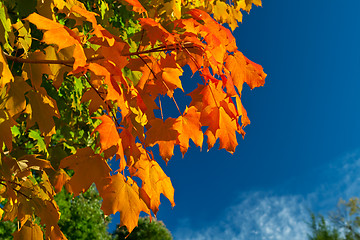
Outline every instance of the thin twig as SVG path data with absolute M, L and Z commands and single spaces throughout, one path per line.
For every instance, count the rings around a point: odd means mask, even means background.
M 191 43 L 185 43 L 186 45 L 190 45 L 188 46 L 178 44 L 180 45 L 178 45 L 174 44 L 166 46 L 161 46 L 151 49 L 143 51 L 130 53 L 125 54 L 122 56 L 136 56 L 142 54 L 152 53 L 157 52 L 169 51 L 176 50 L 180 48 L 188 49 L 195 48 L 200 48 L 199 46 L 195 46 Z M 170 46 L 172 47 L 169 47 Z M 177 47 L 178 46 L 180 47 Z
M 139 54 L 138 56 L 144 63 L 151 72 L 155 79 L 158 80 L 158 79 L 153 71 L 144 59 Z M 175 106 L 177 107 L 177 111 L 178 110 L 180 115 L 182 115 L 182 114 L 174 97 L 172 96 L 171 98 L 175 104 Z M 163 79 L 162 82 L 167 89 L 169 92 L 170 90 L 165 81 Z
M 118 120 L 112 111 L 112 109 L 106 101 L 105 103 L 105 100 L 101 95 L 97 89 L 91 84 L 90 80 L 86 75 L 85 73 L 84 75 L 83 75 L 92 88 L 102 100 L 106 105 L 108 109 L 107 109 L 110 113 L 114 119 L 115 121 L 116 126 L 119 127 L 120 127 L 119 122 L 118 124 Z
M 194 58 L 186 48 L 185 49 L 186 53 L 190 56 L 190 60 L 191 58 L 195 64 L 199 70 L 200 68 L 200 67 L 196 60 Z M 209 83 L 208 87 L 209 86 L 210 91 L 215 103 L 217 108 L 219 109 L 219 106 L 217 101 L 216 100 L 215 96 L 211 87 Z M 206 83 L 204 79 L 203 80 L 203 76 L 202 79 L 205 85 L 205 83 Z
M 32 199 L 32 197 L 28 196 L 20 191 L 21 190 L 14 189 L 16 188 L 10 188 L 13 190 L 17 193 L 24 196 L 24 197 L 28 199 Z M 6 187 L 8 187 L 7 184 L 6 184 L 2 182 L 0 182 L 0 184 Z M 11 184 L 17 184 L 10 181 L 5 181 Z
M 161 117 L 163 121 L 164 120 L 163 113 L 162 105 L 160 95 L 159 98 L 159 105 L 161 113 Z

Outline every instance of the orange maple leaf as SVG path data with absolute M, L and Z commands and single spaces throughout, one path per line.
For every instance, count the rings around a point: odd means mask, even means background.
M 237 120 L 230 117 L 225 111 L 223 107 L 216 108 L 212 108 L 209 106 L 204 109 L 202 113 L 201 120 L 202 124 L 209 127 L 204 134 L 208 136 L 207 144 L 208 142 L 208 149 L 212 148 L 219 137 L 220 145 L 219 149 L 226 149 L 229 153 L 234 153 L 237 145 L 238 145 L 236 136 L 236 132 L 238 128 L 237 125 Z
M 16 76 L 13 82 L 10 82 L 9 85 L 10 89 L 8 90 L 7 95 L 5 102 L 5 106 L 8 111 L 10 115 L 16 119 L 17 117 L 13 115 L 15 115 L 22 112 L 26 107 L 26 100 L 24 95 L 32 88 L 24 81 L 24 79 L 18 76 Z
M 32 240 L 43 239 L 43 233 L 39 225 L 30 221 L 31 220 L 27 220 L 27 222 L 19 229 L 13 233 L 14 238 L 15 240 L 20 239 L 25 239 Z
M 162 75 L 157 78 L 162 79 L 163 79 L 165 86 L 167 90 L 167 94 L 171 97 L 173 96 L 173 90 L 177 88 L 183 89 L 180 78 L 179 78 L 182 74 L 183 71 L 177 63 L 176 63 L 174 55 L 166 55 L 166 58 L 161 59 L 160 64 L 160 66 L 162 70 L 163 71 L 159 73 Z
M 100 97 L 98 93 L 101 91 L 96 92 L 93 88 L 89 88 L 83 95 L 81 99 L 81 103 L 90 101 L 90 103 L 88 107 L 89 113 L 89 115 L 91 115 L 95 112 L 96 112 L 102 105 L 103 109 L 107 109 L 107 106 L 102 97 Z M 103 90 L 105 89 L 101 89 L 99 90 Z
M 124 169 L 126 164 L 125 161 L 124 152 L 123 147 L 122 140 L 119 136 L 119 134 L 114 122 L 108 115 L 103 115 L 99 117 L 94 117 L 94 119 L 99 119 L 103 122 L 95 128 L 94 133 L 96 130 L 99 134 L 100 139 L 101 151 L 102 152 L 111 148 L 111 147 L 115 147 L 115 152 L 118 157 L 120 157 L 120 167 L 119 171 L 125 170 Z
M 123 0 L 128 3 L 132 6 L 133 6 L 133 11 L 137 12 L 141 14 L 142 13 L 147 13 L 146 9 L 142 6 L 138 0 Z
M 101 208 L 104 212 L 104 214 L 109 215 L 120 211 L 120 224 L 121 226 L 125 225 L 130 233 L 137 225 L 140 212 L 142 211 L 150 215 L 150 211 L 143 200 L 139 197 L 139 188 L 136 183 L 129 177 L 126 182 L 124 177 L 121 173 L 117 173 L 103 181 L 102 186 L 103 187 L 98 189 L 103 200 Z
M 104 29 L 101 25 L 97 24 L 96 16 L 97 14 L 96 13 L 87 11 L 86 9 L 81 7 L 77 5 L 75 5 L 71 7 L 71 12 L 79 14 L 84 17 L 85 17 L 86 21 L 91 22 L 92 24 L 93 30 L 92 34 L 93 33 L 96 37 L 89 39 L 90 42 L 98 44 L 102 44 L 105 40 L 108 46 L 112 46 L 114 44 L 115 40 L 114 36 Z
M 189 147 L 189 141 L 191 138 L 196 145 L 201 147 L 203 142 L 203 133 L 201 129 L 200 118 L 200 114 L 194 106 L 193 106 L 189 108 L 186 108 L 182 116 L 179 116 L 174 124 L 173 128 L 179 132 L 178 138 L 181 152 L 182 152 L 183 156 L 187 151 Z
M 192 92 L 188 95 L 190 95 L 192 99 L 190 106 L 194 106 L 200 111 L 207 106 L 216 107 L 220 106 L 220 102 L 224 100 L 227 97 L 226 94 L 222 88 L 221 82 L 219 80 L 217 83 L 213 83 L 209 81 L 208 85 L 201 85 L 199 84 L 197 88 Z
M 174 199 L 174 189 L 171 182 L 170 178 L 167 176 L 159 165 L 155 160 L 149 160 L 144 149 L 142 153 L 145 157 L 141 157 L 130 169 L 130 175 L 138 177 L 142 180 L 142 186 L 140 189 L 140 195 L 147 205 L 153 212 L 154 212 L 155 216 L 159 209 L 160 201 L 160 194 L 164 194 L 164 196 L 168 198 L 173 207 L 175 206 Z
M 170 44 L 175 43 L 175 39 L 173 35 L 167 31 L 164 27 L 162 27 L 160 23 L 156 22 L 154 19 L 150 18 L 140 18 L 140 23 L 142 27 L 146 30 L 148 38 L 149 38 L 152 45 L 156 45 L 154 44 L 158 41 L 160 41 L 165 44 L 165 43 Z
M 42 41 L 48 44 L 54 44 L 58 46 L 59 50 L 75 45 L 73 56 L 75 60 L 73 68 L 74 70 L 81 66 L 86 66 L 86 57 L 83 49 L 81 43 L 80 38 L 71 30 L 67 27 L 49 19 L 42 16 L 36 13 L 32 13 L 25 19 L 36 25 L 38 29 L 45 30 Z
M 102 121 L 102 123 L 97 126 L 94 130 L 93 132 L 97 131 L 99 134 L 100 139 L 101 151 L 104 151 L 113 146 L 118 144 L 119 139 L 119 135 L 113 120 L 107 115 L 103 115 L 99 117 L 93 117 L 94 119 L 98 119 Z
M 67 157 L 61 160 L 59 168 L 69 168 L 74 170 L 74 174 L 68 182 L 71 189 L 74 194 L 74 196 L 78 196 L 82 192 L 86 191 L 90 187 L 92 183 L 95 183 L 98 187 L 103 178 L 110 176 L 111 169 L 103 158 L 99 155 L 94 153 L 90 147 L 85 147 L 87 148 L 78 149 L 76 154 Z
M 57 193 L 61 191 L 64 185 L 65 185 L 65 188 L 68 189 L 67 184 L 67 183 L 70 179 L 70 177 L 68 175 L 63 169 L 59 169 L 58 171 L 48 171 L 48 174 L 50 178 L 51 183 L 54 188 L 55 192 Z
M 258 87 L 263 86 L 265 82 L 266 75 L 264 72 L 262 67 L 246 58 L 240 51 L 236 51 L 233 55 L 228 55 L 226 62 L 226 68 L 230 71 L 232 79 L 234 84 L 237 88 L 241 94 L 243 82 L 245 82 L 249 85 L 251 89 Z
M 122 93 L 122 92 L 118 84 L 111 75 L 108 69 L 105 67 L 96 63 L 91 63 L 88 65 L 88 69 L 94 73 L 96 75 L 100 76 L 104 76 L 104 82 L 107 86 L 107 92 L 108 92 L 105 99 L 103 100 L 112 100 L 117 101 Z
M 117 39 L 117 40 L 113 45 L 108 47 L 104 46 L 102 46 L 99 50 L 100 54 L 104 56 L 106 60 L 113 63 L 118 69 L 120 72 L 128 63 L 128 57 L 125 55 L 129 53 L 129 46 L 126 42 Z
M 150 122 L 151 128 L 146 132 L 146 136 L 145 143 L 149 146 L 153 146 L 157 144 L 159 145 L 159 152 L 161 156 L 167 163 L 173 155 L 174 146 L 178 141 L 178 132 L 172 128 L 176 119 L 172 118 L 165 119 L 165 123 L 162 119 L 155 118 Z
M 60 115 L 57 106 L 56 101 L 49 96 L 47 94 L 45 89 L 41 87 L 38 91 L 30 90 L 26 95 L 29 101 L 29 103 L 27 106 L 26 112 L 29 113 L 29 119 L 27 123 L 27 128 L 29 128 L 37 122 L 39 127 L 40 132 L 45 134 L 45 142 L 48 144 L 50 141 L 50 136 L 56 132 L 55 127 L 55 123 L 53 119 L 53 116 L 60 118 Z

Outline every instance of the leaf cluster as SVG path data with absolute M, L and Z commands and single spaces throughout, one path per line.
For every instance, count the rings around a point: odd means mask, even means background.
M 264 85 L 266 75 L 261 66 L 248 59 L 239 51 L 231 31 L 221 24 L 228 24 L 233 30 L 241 19 L 241 10 L 249 11 L 253 4 L 260 6 L 261 0 L 240 0 L 229 3 L 221 0 L 153 1 L 126 0 L 122 1 L 98 0 L 64 0 L 0 1 L 0 117 L 0 200 L 7 200 L 0 212 L 3 221 L 18 220 L 20 228 L 13 234 L 17 238 L 26 238 L 30 235 L 37 239 L 67 239 L 59 226 L 61 221 L 58 203 L 55 196 L 64 188 L 75 198 L 95 184 L 102 200 L 101 208 L 106 216 L 120 211 L 121 226 L 126 226 L 130 233 L 136 226 L 140 212 L 157 215 L 162 193 L 174 207 L 174 189 L 170 180 L 154 156 L 153 149 L 158 147 L 160 157 L 167 163 L 173 155 L 176 146 L 184 156 L 190 146 L 190 139 L 197 146 L 202 147 L 205 138 L 209 150 L 219 141 L 219 147 L 233 153 L 238 144 L 237 134 L 245 135 L 244 127 L 251 123 L 241 101 L 241 91 L 245 82 L 251 89 Z M 184 90 L 182 76 L 186 65 L 202 79 L 193 91 Z M 172 101 L 172 106 L 179 114 L 174 118 L 169 116 L 162 103 L 165 98 Z M 180 104 L 175 97 L 175 92 L 189 94 L 192 100 L 187 104 Z

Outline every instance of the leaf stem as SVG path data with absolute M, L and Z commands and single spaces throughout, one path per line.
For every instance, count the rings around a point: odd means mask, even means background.
M 161 115 L 162 120 L 164 120 L 163 113 L 162 105 L 160 95 L 159 97 L 159 104 Z

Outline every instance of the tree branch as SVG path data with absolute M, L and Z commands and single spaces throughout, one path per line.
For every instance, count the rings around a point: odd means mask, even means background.
M 21 63 L 40 64 L 61 64 L 65 65 L 74 64 L 75 60 L 73 59 L 65 60 L 61 60 L 29 59 L 12 56 L 3 51 L 3 55 L 4 54 L 6 59 L 15 62 Z M 143 51 L 139 51 L 131 53 L 124 54 L 123 56 L 138 56 L 142 54 L 154 53 L 155 52 L 170 51 L 184 48 L 185 49 L 196 48 L 200 48 L 199 46 L 195 46 L 190 42 L 186 42 L 188 43 L 180 44 L 174 44 L 166 46 L 162 46 L 147 50 Z M 104 59 L 104 56 L 98 56 L 87 59 L 87 62 L 93 62 L 95 61 Z
M 10 60 L 14 62 L 24 63 L 37 64 L 64 64 L 62 65 L 70 64 L 74 64 L 75 60 L 74 59 L 66 60 L 58 60 L 32 59 L 26 59 L 9 55 L 7 53 L 3 52 L 7 60 Z M 102 56 L 98 56 L 96 57 L 95 57 L 87 59 L 87 62 L 91 62 L 103 59 L 105 58 Z

